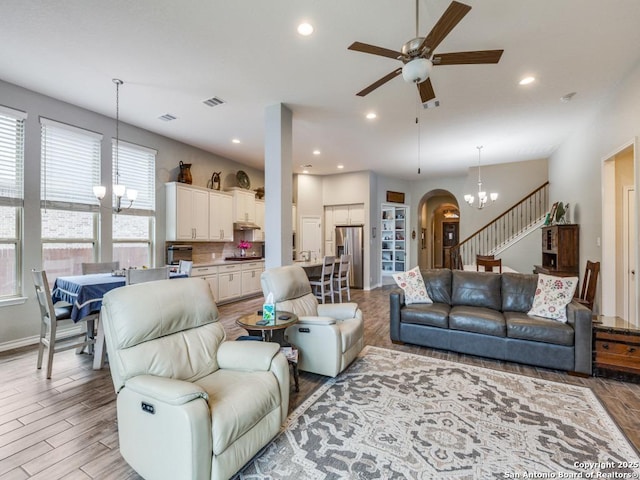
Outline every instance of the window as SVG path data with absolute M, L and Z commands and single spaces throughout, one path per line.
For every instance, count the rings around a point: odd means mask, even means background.
M 54 121 L 41 117 L 41 192 L 43 267 L 47 272 L 51 284 L 57 276 L 81 274 L 81 262 L 93 262 L 98 258 L 97 250 L 99 202 L 93 193 L 93 186 L 100 184 L 100 145 L 103 135 Z
M 153 266 L 155 210 L 155 161 L 156 151 L 148 148 L 121 141 L 113 142 L 112 157 L 116 159 L 116 148 L 118 148 L 117 154 L 120 183 L 125 185 L 127 189 L 135 189 L 138 193 L 137 198 L 129 209 L 126 195 L 122 200 L 122 211 L 113 215 L 113 259 L 119 261 L 121 268 L 145 266 Z M 113 179 L 116 179 L 116 163 L 114 159 Z M 116 204 L 114 196 L 113 202 L 114 208 Z
M 0 217 L 2 221 L 0 225 L 0 300 L 18 296 L 22 293 L 21 264 L 22 227 L 21 223 L 23 208 L 24 122 L 27 117 L 26 113 L 0 106 Z

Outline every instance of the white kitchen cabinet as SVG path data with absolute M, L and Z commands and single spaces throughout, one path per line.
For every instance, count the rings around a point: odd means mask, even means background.
M 338 205 L 332 207 L 333 215 L 333 225 L 349 225 L 349 205 Z
M 297 220 L 298 222 L 297 215 L 297 207 L 294 203 L 292 206 L 292 229 L 293 233 L 295 233 L 297 229 Z
M 166 183 L 166 240 L 173 241 L 189 240 L 187 241 L 198 240 L 205 241 L 209 240 L 209 198 L 207 189 L 200 189 L 174 182 Z
M 348 222 L 349 220 L 349 225 L 365 225 L 365 215 L 364 204 L 355 204 L 353 205 L 349 205 L 349 217 Z
M 365 225 L 365 219 L 364 204 L 353 204 L 351 205 L 345 205 L 325 206 L 325 235 L 326 239 L 332 233 L 336 226 L 353 225 Z M 332 236 L 330 239 L 333 240 Z
M 333 212 L 333 207 L 325 207 L 325 220 L 324 222 L 325 236 L 324 240 L 327 242 L 335 242 L 335 224 Z M 330 255 L 332 254 L 326 253 L 324 255 Z
M 232 192 L 233 200 L 233 218 L 234 222 L 255 222 L 255 194 L 253 191 L 240 188 L 233 188 L 229 190 Z
M 261 228 L 258 230 L 251 230 L 251 241 L 257 242 L 261 242 L 265 240 L 265 202 L 261 200 L 255 200 L 255 223 Z
M 209 192 L 209 239 L 212 241 L 233 242 L 233 200 L 230 194 L 222 192 Z
M 191 276 L 201 278 L 208 283 L 211 291 L 216 302 L 219 300 L 218 277 L 218 267 L 212 266 L 204 266 L 200 267 L 193 267 L 192 269 Z
M 241 291 L 242 296 L 252 295 L 257 294 L 262 292 L 260 278 L 261 274 L 264 270 L 264 262 L 247 262 L 242 264 Z
M 242 296 L 242 268 L 240 264 L 233 264 L 231 265 L 222 265 L 218 267 L 218 288 L 219 296 L 218 301 L 223 302 L 238 297 Z

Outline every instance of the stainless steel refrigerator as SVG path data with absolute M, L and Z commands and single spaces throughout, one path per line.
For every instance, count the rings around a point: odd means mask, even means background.
M 350 275 L 350 287 L 363 289 L 363 265 L 364 261 L 363 242 L 363 226 L 337 226 L 335 238 L 336 240 L 336 260 L 343 254 L 350 254 L 352 257 Z

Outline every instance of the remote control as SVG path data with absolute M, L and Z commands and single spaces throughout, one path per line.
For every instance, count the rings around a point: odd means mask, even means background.
M 280 320 L 287 320 L 291 318 L 289 315 L 281 315 L 277 318 Z

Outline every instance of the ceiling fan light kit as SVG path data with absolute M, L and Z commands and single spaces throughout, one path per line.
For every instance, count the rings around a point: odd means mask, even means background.
M 433 65 L 430 60 L 423 58 L 415 58 L 404 65 L 402 69 L 402 75 L 404 80 L 409 83 L 421 83 L 429 77 Z

